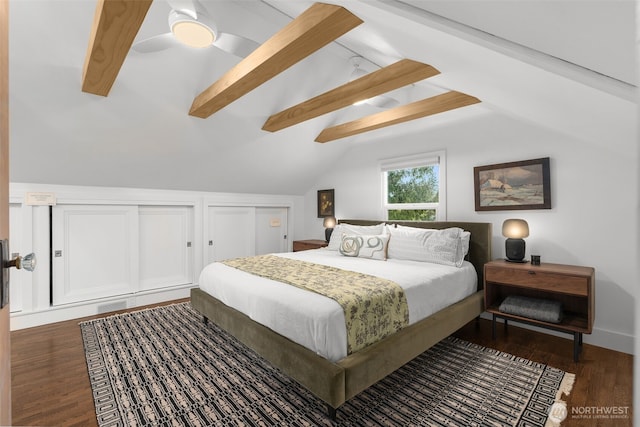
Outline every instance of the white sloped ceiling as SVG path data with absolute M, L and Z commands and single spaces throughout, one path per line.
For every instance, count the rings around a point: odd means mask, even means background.
M 635 23 L 634 1 L 562 1 L 562 13 L 548 2 L 502 1 L 433 2 L 424 0 L 406 2 L 353 0 L 338 2 L 366 22 L 209 118 L 201 119 L 187 115 L 193 98 L 241 59 L 214 48 L 198 51 L 182 47 L 148 54 L 129 54 L 107 98 L 81 92 L 81 75 L 96 3 L 92 1 L 62 0 L 11 1 L 10 6 L 10 101 L 11 181 L 22 182 L 261 193 L 304 194 L 322 174 L 354 144 L 416 132 L 426 133 L 439 120 L 449 121 L 480 114 L 511 115 L 586 139 L 602 138 L 608 126 L 635 129 L 635 73 L 633 69 Z M 390 95 L 405 103 L 448 90 L 458 90 L 480 98 L 482 103 L 452 112 L 324 144 L 313 142 L 323 128 L 382 110 L 370 106 L 350 107 L 271 134 L 260 129 L 270 115 L 348 81 L 352 71 L 348 58 L 358 54 L 381 67 L 406 57 L 436 66 L 443 74 Z M 263 42 L 313 3 L 305 0 L 232 1 L 214 0 L 222 4 L 224 29 Z M 141 40 L 167 31 L 168 4 L 162 0 L 154 1 L 136 39 Z M 524 10 L 541 25 L 505 24 L 510 18 L 517 22 Z M 606 18 L 584 35 L 585 26 L 606 11 Z

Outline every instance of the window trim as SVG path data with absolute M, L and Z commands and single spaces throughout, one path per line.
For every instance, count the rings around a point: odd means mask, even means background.
M 436 151 L 394 158 L 384 159 L 380 161 L 381 188 L 382 202 L 383 218 L 388 221 L 388 214 L 389 210 L 411 209 L 436 209 L 436 215 L 435 221 L 446 221 L 447 217 L 446 208 L 446 153 L 444 150 Z M 387 193 L 388 187 L 387 176 L 386 171 L 411 168 L 433 165 L 438 163 L 439 169 L 439 202 L 435 203 L 407 203 L 393 204 L 387 203 L 388 197 Z

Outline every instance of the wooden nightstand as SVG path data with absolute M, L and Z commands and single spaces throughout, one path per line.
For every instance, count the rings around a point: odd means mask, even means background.
M 591 334 L 594 320 L 595 296 L 595 269 L 590 267 L 545 263 L 538 265 L 512 263 L 502 260 L 495 260 L 484 265 L 484 294 L 486 311 L 493 314 L 493 335 L 495 339 L 495 322 L 497 317 L 505 319 L 505 327 L 508 319 L 572 334 L 574 335 L 574 361 L 577 361 L 582 347 L 582 337 L 583 333 Z M 499 306 L 509 295 L 514 295 L 558 301 L 562 303 L 562 323 L 551 323 L 505 313 L 499 311 Z
M 328 244 L 325 240 L 313 239 L 308 240 L 299 240 L 293 241 L 293 250 L 294 252 L 320 248 L 328 246 Z

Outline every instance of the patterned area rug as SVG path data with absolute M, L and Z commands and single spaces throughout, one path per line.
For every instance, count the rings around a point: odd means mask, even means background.
M 99 426 L 335 426 L 545 426 L 552 405 L 571 390 L 574 376 L 554 368 L 454 338 L 447 338 L 399 370 L 350 400 L 338 410 L 338 422 L 332 422 L 325 415 L 325 404 L 252 351 L 213 324 L 204 325 L 201 316 L 186 302 L 80 323 Z

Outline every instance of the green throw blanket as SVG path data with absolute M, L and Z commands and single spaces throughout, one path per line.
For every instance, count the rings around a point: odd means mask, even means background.
M 226 265 L 259 276 L 285 283 L 323 295 L 333 299 L 341 305 L 345 315 L 347 338 L 347 353 L 351 354 L 405 327 L 409 319 L 407 302 L 403 289 L 392 281 L 369 275 L 318 264 L 271 255 L 254 256 L 221 261 Z

